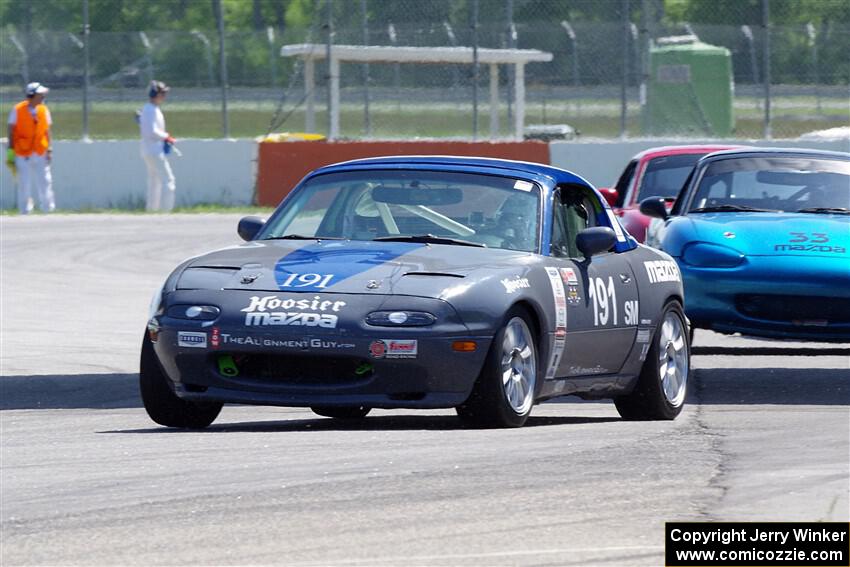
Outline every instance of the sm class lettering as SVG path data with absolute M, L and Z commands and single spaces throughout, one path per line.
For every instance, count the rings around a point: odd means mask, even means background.
M 613 326 L 618 325 L 618 305 L 613 277 L 609 276 L 607 281 L 602 277 L 589 278 L 589 298 L 593 304 L 594 318 L 594 326 L 603 326 L 608 325 L 610 320 Z M 624 317 L 623 324 L 631 326 L 638 324 L 639 304 L 638 300 L 629 300 L 624 302 L 623 311 Z

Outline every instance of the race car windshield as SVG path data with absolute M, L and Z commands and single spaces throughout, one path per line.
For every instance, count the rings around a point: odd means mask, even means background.
M 638 202 L 651 197 L 677 197 L 686 179 L 696 163 L 704 154 L 685 154 L 683 155 L 664 156 L 650 160 L 642 177 L 637 199 Z
M 538 247 L 540 208 L 539 188 L 534 183 L 513 178 L 455 172 L 370 170 L 366 171 L 331 173 L 311 178 L 274 214 L 257 238 L 261 240 L 306 238 L 420 242 L 425 234 L 429 243 L 462 246 L 472 245 L 523 251 L 536 251 Z
M 850 161 L 817 157 L 781 156 L 758 156 L 754 157 L 724 159 L 711 162 L 704 171 L 689 203 L 688 212 L 712 212 L 735 211 L 810 212 L 815 213 L 850 208 Z

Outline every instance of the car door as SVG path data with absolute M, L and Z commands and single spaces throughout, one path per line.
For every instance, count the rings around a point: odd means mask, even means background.
M 577 186 L 564 186 L 557 189 L 554 199 L 551 245 L 551 257 L 563 280 L 567 305 L 567 333 L 563 356 L 555 375 L 562 377 L 618 373 L 622 367 L 634 341 L 638 323 L 638 296 L 637 285 L 632 269 L 622 254 L 611 252 L 596 255 L 589 259 L 583 257 L 575 242 L 577 233 L 585 228 L 597 225 L 601 206 L 593 193 Z

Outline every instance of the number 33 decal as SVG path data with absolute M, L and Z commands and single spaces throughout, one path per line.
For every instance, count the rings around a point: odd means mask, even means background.
M 822 233 L 813 233 L 809 234 L 802 232 L 790 232 L 789 235 L 796 237 L 789 240 L 790 243 L 810 242 L 816 244 L 829 242 L 828 234 Z

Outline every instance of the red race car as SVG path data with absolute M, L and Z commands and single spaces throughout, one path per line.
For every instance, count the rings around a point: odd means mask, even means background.
M 650 219 L 639 211 L 639 202 L 649 197 L 665 197 L 670 208 L 696 161 L 708 153 L 740 147 L 725 145 L 690 145 L 688 146 L 668 146 L 647 149 L 637 154 L 632 158 L 619 178 L 614 188 L 603 188 L 599 189 L 614 210 L 622 219 L 621 224 L 640 242 L 644 242 Z

